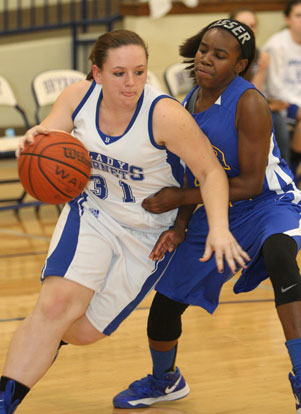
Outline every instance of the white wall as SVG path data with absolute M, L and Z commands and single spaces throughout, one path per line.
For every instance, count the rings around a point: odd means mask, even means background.
M 31 81 L 35 75 L 45 70 L 63 68 L 61 69 L 70 68 L 71 62 L 71 38 L 66 37 L 60 38 L 43 39 L 31 41 L 14 43 L 0 46 L 0 74 L 8 80 L 15 94 L 18 103 L 26 112 L 30 119 L 30 122 L 34 123 L 34 112 L 35 108 L 33 96 L 31 90 Z M 22 118 L 12 109 L 4 107 L 0 107 L 0 127 L 13 126 L 23 126 Z
M 188 15 L 168 15 L 159 19 L 152 19 L 148 17 L 127 17 L 124 21 L 124 28 L 135 31 L 141 35 L 148 45 L 149 49 L 149 67 L 161 80 L 165 68 L 171 63 L 182 61 L 178 53 L 178 47 L 184 40 L 195 34 L 212 21 L 228 16 L 225 14 L 190 14 Z M 282 12 L 263 12 L 257 14 L 259 23 L 257 37 L 257 43 L 260 48 L 269 36 L 283 27 L 284 23 Z
M 39 40 L 0 45 L 0 75 L 6 77 L 15 92 L 18 102 L 26 111 L 32 123 L 34 122 L 34 102 L 31 90 L 31 82 L 34 76 L 43 70 L 71 68 L 72 51 L 71 36 L 46 39 L 42 32 Z M 136 31 L 142 36 L 148 45 L 150 54 L 149 67 L 159 78 L 163 84 L 162 77 L 164 69 L 171 63 L 179 61 L 178 50 L 179 45 L 188 37 L 194 34 L 207 24 L 216 19 L 226 17 L 225 14 L 191 14 L 187 15 L 169 15 L 157 20 L 147 17 L 128 17 L 124 19 L 124 28 Z M 258 44 L 260 47 L 270 35 L 283 27 L 284 21 L 281 12 L 264 12 L 258 14 L 259 21 Z M 0 128 L 12 126 L 22 126 L 22 119 L 11 110 L 0 108 Z

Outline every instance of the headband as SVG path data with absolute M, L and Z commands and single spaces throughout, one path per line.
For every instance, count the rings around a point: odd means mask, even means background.
M 207 27 L 207 30 L 217 27 L 217 28 L 221 28 L 226 30 L 236 38 L 239 43 L 244 55 L 244 50 L 243 45 L 251 40 L 251 35 L 249 30 L 251 30 L 250 28 L 248 31 L 248 27 L 235 20 L 223 19 L 214 22 Z

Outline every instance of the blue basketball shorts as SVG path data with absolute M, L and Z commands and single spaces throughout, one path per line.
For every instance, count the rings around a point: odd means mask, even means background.
M 247 208 L 233 207 L 229 209 L 230 230 L 241 246 L 251 257 L 248 267 L 242 271 L 240 276 L 234 287 L 234 293 L 246 292 L 253 290 L 264 280 L 268 277 L 261 250 L 264 241 L 273 234 L 282 233 L 293 237 L 299 250 L 301 246 L 301 207 L 291 202 L 291 195 L 273 196 L 261 200 L 250 202 Z M 208 229 L 208 225 L 204 207 L 200 207 L 195 212 L 190 221 L 185 241 L 177 248 L 176 252 L 163 277 L 156 286 L 156 290 L 174 300 L 184 303 L 200 306 L 212 314 L 218 305 L 220 293 L 224 283 L 234 276 L 229 267 L 225 264 L 224 273 L 220 274 L 217 270 L 214 254 L 205 264 L 198 260 L 203 255 Z

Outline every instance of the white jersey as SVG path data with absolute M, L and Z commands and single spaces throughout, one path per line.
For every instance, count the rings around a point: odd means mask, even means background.
M 120 136 L 110 136 L 103 133 L 99 121 L 99 110 L 102 98 L 102 86 L 93 82 L 87 93 L 74 112 L 73 116 L 74 126 L 74 134 L 86 147 L 90 154 L 92 165 L 90 181 L 85 190 L 92 208 L 103 210 L 122 225 L 137 229 L 152 231 L 169 228 L 173 224 L 177 214 L 176 210 L 157 215 L 145 211 L 142 206 L 142 201 L 167 186 L 181 186 L 183 181 L 183 165 L 179 158 L 170 152 L 164 147 L 157 145 L 153 137 L 152 120 L 154 106 L 159 99 L 170 98 L 147 83 L 138 102 L 136 110 L 125 132 Z
M 268 99 L 276 99 L 280 100 L 301 106 L 301 45 L 295 42 L 292 37 L 289 29 L 286 29 L 274 34 L 265 44 L 262 49 L 270 55 L 270 62 L 265 81 L 265 93 Z
M 125 131 L 121 136 L 114 137 L 103 134 L 99 121 L 99 110 L 102 98 L 102 87 L 94 82 L 73 113 L 74 129 L 73 134 L 83 142 L 89 152 L 92 163 L 92 167 L 90 180 L 83 193 L 65 205 L 54 231 L 49 248 L 48 254 L 42 273 L 42 280 L 49 276 L 60 276 L 84 286 L 95 292 L 86 312 L 86 317 L 95 328 L 109 336 L 154 287 L 164 273 L 174 253 L 167 252 L 160 261 L 153 261 L 148 257 L 161 233 L 173 225 L 177 210 L 157 215 L 146 212 L 142 207 L 143 200 L 166 186 L 179 186 L 183 182 L 184 169 L 179 158 L 162 147 L 158 146 L 154 140 L 152 128 L 153 109 L 158 99 L 171 98 L 151 86 L 146 85 L 137 105 L 135 112 Z

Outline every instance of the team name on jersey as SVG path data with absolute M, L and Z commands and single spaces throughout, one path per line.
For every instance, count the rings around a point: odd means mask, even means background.
M 118 178 L 126 179 L 130 179 L 136 181 L 142 181 L 144 178 L 143 170 L 142 168 L 122 161 L 99 153 L 94 152 L 90 152 L 90 156 L 91 160 L 92 168 L 110 173 Z

